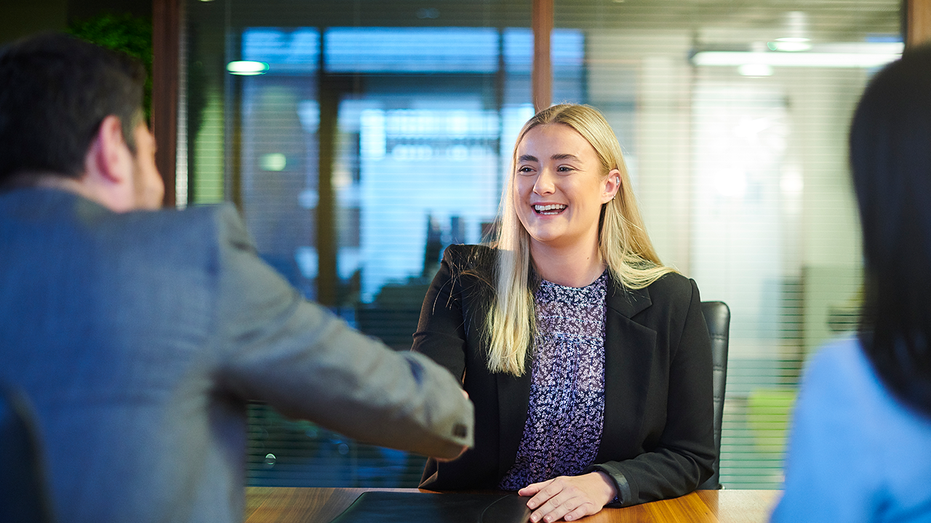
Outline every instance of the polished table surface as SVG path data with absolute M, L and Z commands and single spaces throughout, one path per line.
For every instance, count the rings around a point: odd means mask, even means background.
M 770 513 L 781 492 L 773 490 L 701 490 L 679 498 L 616 509 L 604 509 L 597 514 L 581 520 L 587 523 L 712 522 L 731 523 L 755 523 L 768 521 Z M 366 491 L 422 492 L 426 495 L 444 495 L 415 489 L 310 488 L 248 487 L 246 491 L 245 522 L 250 523 L 265 523 L 272 522 L 287 523 L 300 522 L 327 523 L 338 515 L 353 502 L 358 495 Z

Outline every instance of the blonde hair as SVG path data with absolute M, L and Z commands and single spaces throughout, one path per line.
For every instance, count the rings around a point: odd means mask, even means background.
M 609 124 L 598 110 L 587 105 L 563 104 L 550 107 L 538 113 L 524 125 L 516 140 L 512 160 L 511 174 L 502 195 L 499 213 L 500 228 L 494 245 L 497 249 L 495 292 L 487 319 L 486 329 L 488 345 L 487 365 L 490 371 L 521 376 L 525 371 L 525 365 L 535 329 L 533 299 L 531 285 L 529 235 L 518 219 L 513 197 L 517 148 L 528 131 L 538 126 L 557 123 L 569 126 L 585 138 L 594 148 L 602 164 L 604 177 L 614 169 L 620 172 L 621 182 L 617 197 L 603 205 L 598 237 L 600 254 L 613 279 L 632 289 L 644 288 L 674 269 L 662 265 L 645 230 L 633 193 L 619 143 Z

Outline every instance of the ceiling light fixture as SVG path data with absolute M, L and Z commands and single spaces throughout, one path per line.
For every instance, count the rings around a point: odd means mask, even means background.
M 248 76 L 264 74 L 270 69 L 267 63 L 255 61 L 234 61 L 227 64 L 227 71 L 235 75 L 239 75 Z
M 795 52 L 809 51 L 812 46 L 808 38 L 798 37 L 786 37 L 784 38 L 779 38 L 773 42 L 768 42 L 767 47 L 772 51 Z
M 758 64 L 751 63 L 738 66 L 738 73 L 743 76 L 756 77 L 764 77 L 773 75 L 773 70 L 771 66 L 764 64 Z
M 691 63 L 696 66 L 741 66 L 749 64 L 766 65 L 773 67 L 812 67 L 835 68 L 871 68 L 881 66 L 900 58 L 904 47 L 901 42 L 864 42 L 858 43 L 817 44 L 811 46 L 810 50 L 794 52 L 774 51 L 727 51 L 703 50 L 695 52 L 691 57 Z
M 809 35 L 808 13 L 801 11 L 791 11 L 784 13 L 784 36 L 776 39 L 774 42 L 769 42 L 768 47 L 774 51 L 795 52 L 808 51 L 811 47 Z

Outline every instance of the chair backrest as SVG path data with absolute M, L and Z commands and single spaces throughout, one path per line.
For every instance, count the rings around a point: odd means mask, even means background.
M 702 310 L 711 339 L 712 347 L 713 369 L 714 436 L 714 441 L 717 452 L 717 457 L 714 464 L 714 474 L 697 488 L 702 489 L 720 489 L 720 468 L 721 434 L 727 370 L 730 312 L 729 308 L 724 302 L 716 301 L 710 301 L 701 303 Z
M 35 429 L 30 406 L 25 397 L 15 389 L 0 385 L 0 521 L 12 523 L 27 522 L 49 523 L 54 520 L 48 496 L 44 470 L 44 462 Z

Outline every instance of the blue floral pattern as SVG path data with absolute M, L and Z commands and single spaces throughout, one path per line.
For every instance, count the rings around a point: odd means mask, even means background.
M 602 434 L 604 413 L 604 350 L 607 273 L 603 273 L 594 283 L 582 288 L 567 287 L 543 280 L 535 293 L 536 324 L 528 414 L 515 462 L 498 485 L 502 490 L 517 490 L 529 484 L 564 475 L 578 475 L 593 462 L 599 448 Z

